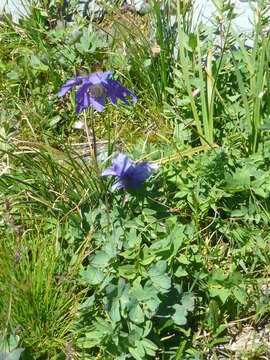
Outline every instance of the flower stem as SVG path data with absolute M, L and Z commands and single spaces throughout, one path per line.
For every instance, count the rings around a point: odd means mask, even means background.
M 126 201 L 126 191 L 124 190 L 122 202 L 122 207 L 123 209 Z
M 107 156 L 109 157 L 111 154 L 111 130 L 110 117 L 108 117 L 107 122 L 107 133 L 108 145 Z
M 90 123 L 92 135 L 92 141 L 91 141 L 89 133 L 89 131 L 87 123 L 86 111 L 84 111 L 84 122 L 85 122 L 84 126 L 89 146 L 90 152 L 95 164 L 96 174 L 99 179 L 100 177 L 101 185 L 102 185 L 105 197 L 105 202 L 107 218 L 107 224 L 108 230 L 109 232 L 110 222 L 109 209 L 109 205 L 107 191 L 105 184 L 102 177 L 101 176 L 98 164 L 97 157 L 97 151 L 96 140 L 94 124 L 94 113 L 92 107 L 90 109 Z
M 91 106 L 90 113 L 90 123 L 92 134 L 93 141 L 92 142 L 94 153 L 94 155 L 96 163 L 97 163 L 97 152 L 96 139 L 95 132 L 94 115 L 93 109 Z
M 87 120 L 86 111 L 84 111 L 84 127 L 86 134 L 90 152 L 91 156 L 94 161 L 97 175 L 99 174 L 99 172 L 97 160 L 96 141 L 94 126 L 93 111 L 91 108 L 91 117 L 90 115 L 91 121 L 92 140 L 91 142 Z

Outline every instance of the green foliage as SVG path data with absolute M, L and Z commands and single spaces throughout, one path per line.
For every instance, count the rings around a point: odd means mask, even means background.
M 245 47 L 243 42 L 235 33 L 235 37 L 241 51 L 240 64 L 238 59 L 236 60 L 237 55 L 232 57 L 234 64 L 237 80 L 245 114 L 249 135 L 249 153 L 254 153 L 258 151 L 259 144 L 264 122 L 269 118 L 269 109 L 263 113 L 262 111 L 263 101 L 262 99 L 265 95 L 266 79 L 269 75 L 269 60 L 266 54 L 269 54 L 269 39 L 265 37 L 262 26 L 260 15 L 259 18 L 254 37 L 254 46 L 249 52 Z M 245 75 L 242 75 L 244 69 Z
M 51 1 L 47 8 L 40 2 L 31 8 L 31 15 L 15 26 L 8 17 L 2 17 L 0 33 L 0 95 L 2 102 L 0 125 L 0 350 L 0 359 L 61 359 L 65 358 L 92 359 L 198 359 L 203 356 L 221 357 L 221 344 L 227 344 L 226 357 L 239 355 L 228 348 L 232 340 L 232 329 L 239 333 L 244 326 L 264 327 L 269 321 L 270 218 L 269 129 L 269 41 L 265 32 L 269 14 L 265 5 L 258 3 L 258 19 L 254 29 L 254 48 L 245 47 L 245 37 L 231 29 L 230 20 L 234 15 L 230 1 L 216 1 L 217 13 L 210 28 L 194 22 L 191 2 L 181 1 L 153 1 L 144 17 L 127 12 L 117 13 L 111 9 L 101 23 L 78 18 L 69 23 L 64 20 L 74 9 L 61 13 L 61 2 Z M 138 96 L 138 105 L 133 108 L 107 106 L 105 112 L 95 115 L 96 131 L 103 155 L 107 152 L 107 143 L 103 141 L 110 131 L 109 153 L 115 149 L 127 153 L 136 161 L 156 161 L 160 166 L 158 171 L 139 190 L 111 192 L 111 180 L 100 180 L 100 173 L 110 160 L 102 157 L 97 171 L 93 165 L 88 144 L 86 149 L 84 135 L 74 128 L 74 92 L 59 101 L 57 94 L 62 83 L 85 70 L 89 72 L 96 69 L 95 62 L 108 71 L 112 67 Z M 254 357 L 266 354 L 262 348 L 243 355 Z M 192 94 L 198 87 L 201 94 Z
M 8 328 L 3 330 L 12 330 L 19 334 L 25 348 L 34 353 L 36 357 L 46 354 L 54 355 L 64 350 L 72 338 L 70 330 L 76 318 L 76 314 L 79 303 L 83 297 L 83 291 L 79 289 L 74 281 L 84 257 L 84 244 L 80 248 L 80 253 L 76 252 L 70 256 L 64 256 L 59 239 L 59 224 L 52 219 L 45 226 L 41 223 L 30 229 L 24 229 L 24 234 L 18 235 L 19 227 L 10 232 L 8 228 L 14 220 L 12 215 L 7 214 L 7 227 L 2 229 L 1 238 L 5 240 L 1 244 L 1 266 L 3 270 L 0 277 L 1 291 L 1 324 L 7 323 Z M 22 352 L 18 348 L 17 353 Z M 11 350 L 15 347 L 10 345 Z

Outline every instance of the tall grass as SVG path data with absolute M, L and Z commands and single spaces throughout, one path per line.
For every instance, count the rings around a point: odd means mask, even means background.
M 63 255 L 62 243 L 65 234 L 60 235 L 60 223 L 52 218 L 36 221 L 34 213 L 30 223 L 25 226 L 23 215 L 20 224 L 16 215 L 16 226 L 12 225 L 17 209 L 16 204 L 10 204 L 5 214 L 6 221 L 5 226 L 1 228 L 1 240 L 0 249 L 1 253 L 0 262 L 1 269 L 0 282 L 1 293 L 0 300 L 2 330 L 6 334 L 13 333 L 18 334 L 25 347 L 24 355 L 26 360 L 29 351 L 37 358 L 45 354 L 51 358 L 68 348 L 68 344 L 72 339 L 71 330 L 75 321 L 79 302 L 83 299 L 84 293 L 78 286 L 75 280 L 81 265 L 86 255 L 86 241 L 82 239 L 81 245 L 77 252 L 69 257 Z
M 3 156 L 8 156 L 10 169 L 0 177 L 0 185 L 2 202 L 4 197 L 11 198 L 22 208 L 26 206 L 32 211 L 42 214 L 46 211 L 55 216 L 63 216 L 72 209 L 76 210 L 79 216 L 79 207 L 84 206 L 94 207 L 104 195 L 98 178 L 94 168 L 91 162 L 83 160 L 77 152 L 67 147 L 62 151 L 40 143 L 28 141 L 19 141 L 14 145 L 10 146 L 9 150 L 1 152 Z
M 245 46 L 245 42 L 240 38 L 237 32 L 233 32 L 234 37 L 239 47 L 241 55 L 240 60 L 236 59 L 233 53 L 232 54 L 238 85 L 242 100 L 249 134 L 248 145 L 249 153 L 255 153 L 258 151 L 262 132 L 262 127 L 264 123 L 269 115 L 269 106 L 267 112 L 263 115 L 262 110 L 264 98 L 268 104 L 269 93 L 268 82 L 269 74 L 269 61 L 270 41 L 265 30 L 263 25 L 265 22 L 263 7 L 258 3 L 257 19 L 253 41 L 253 46 L 249 49 Z M 248 71 L 248 81 L 246 81 L 246 75 L 242 73 Z
M 118 35 L 123 39 L 127 55 L 128 63 L 131 69 L 131 75 L 135 80 L 137 85 L 143 84 L 142 92 L 152 99 L 161 111 L 168 99 L 168 94 L 167 87 L 172 86 L 172 69 L 177 57 L 177 33 L 176 10 L 174 2 L 169 0 L 160 2 L 161 1 L 154 0 L 146 22 L 144 26 L 140 26 L 131 18 L 127 19 L 120 14 L 120 20 L 115 22 L 118 31 Z M 192 6 L 183 5 L 183 10 L 181 20 L 187 32 L 190 30 L 192 14 Z
M 179 64 L 183 75 L 184 85 L 188 94 L 197 133 L 198 134 L 202 145 L 205 144 L 212 146 L 214 145 L 214 106 L 216 93 L 218 92 L 216 88 L 218 79 L 222 66 L 223 56 L 226 49 L 228 36 L 230 32 L 230 22 L 234 11 L 229 12 L 229 18 L 225 32 L 224 41 L 222 48 L 214 50 L 217 47 L 212 44 L 210 39 L 207 52 L 203 54 L 201 52 L 201 33 L 199 19 L 197 19 L 196 29 L 194 29 L 193 39 L 186 34 L 181 24 L 182 15 L 180 3 L 177 3 L 177 16 L 179 43 Z M 192 83 L 191 79 L 195 76 L 194 71 L 195 66 L 191 63 L 191 59 L 196 60 L 197 62 L 198 79 L 200 95 L 201 109 L 199 109 L 194 97 L 192 89 Z M 216 69 L 214 73 L 212 70 L 212 65 L 214 53 L 219 59 L 214 61 Z M 219 8 L 218 9 L 222 17 L 225 10 L 225 8 Z M 193 50 L 196 55 L 191 58 L 190 53 Z M 190 47 L 192 40 L 194 44 Z M 205 63 L 203 66 L 203 57 Z

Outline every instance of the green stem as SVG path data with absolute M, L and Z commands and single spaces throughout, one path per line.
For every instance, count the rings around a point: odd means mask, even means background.
M 107 149 L 108 158 L 111 154 L 111 128 L 110 117 L 108 117 L 107 122 L 107 132 L 108 146 L 108 151 Z
M 123 209 L 125 204 L 126 198 L 126 192 L 124 188 L 124 190 L 122 202 L 122 207 Z
M 91 141 L 89 133 L 88 125 L 87 124 L 86 111 L 84 111 L 85 132 L 86 132 L 88 142 L 90 150 L 90 152 L 92 155 L 95 164 L 96 174 L 99 179 L 100 177 L 101 184 L 104 192 L 105 198 L 105 202 L 107 218 L 107 227 L 109 232 L 110 223 L 109 210 L 109 205 L 107 191 L 105 184 L 102 177 L 101 176 L 98 164 L 97 157 L 96 134 L 95 136 L 94 112 L 91 106 L 90 113 L 90 123 L 92 135 L 92 141 Z

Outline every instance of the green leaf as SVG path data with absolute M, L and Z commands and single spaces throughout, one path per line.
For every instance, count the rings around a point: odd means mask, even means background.
M 246 304 L 247 299 L 247 295 L 245 291 L 243 290 L 245 289 L 239 288 L 234 288 L 233 291 L 233 293 L 238 301 L 242 304 Z
M 88 298 L 87 299 L 84 303 L 79 306 L 80 311 L 81 309 L 85 309 L 93 306 L 95 300 L 95 296 L 93 295 Z
M 170 289 L 171 285 L 171 280 L 167 274 L 163 274 L 165 275 L 156 276 L 151 278 L 152 281 L 155 288 L 159 290 L 160 292 L 164 293 L 168 291 Z
M 4 72 L 6 68 L 6 64 L 0 60 L 0 71 L 3 72 Z
M 195 50 L 197 46 L 197 36 L 196 36 L 193 34 L 189 34 L 189 47 L 193 50 Z
M 187 293 L 185 294 L 184 294 L 181 300 L 182 305 L 184 306 L 187 311 L 193 311 L 194 309 L 194 298 L 192 294 L 191 293 Z
M 183 31 L 181 31 L 181 39 L 183 42 L 183 43 L 184 46 L 187 50 L 192 51 L 192 47 L 190 47 L 190 36 L 188 35 Z M 191 44 L 194 45 L 194 41 L 193 44 L 191 39 Z
M 103 269 L 106 268 L 111 258 L 105 251 L 99 250 L 101 251 L 98 251 L 93 255 L 90 257 L 90 264 L 94 267 Z
M 209 290 L 211 298 L 212 297 L 219 297 L 223 303 L 224 304 L 229 296 L 231 295 L 231 291 L 230 290 L 225 288 L 211 287 Z
M 49 124 L 50 127 L 54 127 L 61 119 L 62 118 L 58 115 L 50 119 Z
M 129 347 L 128 349 L 131 355 L 137 360 L 143 360 L 143 359 L 140 355 L 140 353 L 139 353 L 137 348 L 135 348 Z
M 171 280 L 167 274 L 164 274 L 166 270 L 167 265 L 166 261 L 163 260 L 151 266 L 148 271 L 148 275 L 149 275 L 153 283 L 154 287 L 163 293 L 168 291 L 168 290 L 171 286 Z
M 84 337 L 77 339 L 77 344 L 79 348 L 84 349 L 90 349 L 97 346 L 101 343 L 102 339 L 99 338 L 101 337 L 94 337 L 93 339 L 89 339 Z M 95 334 L 96 333 L 93 333 L 93 337 Z
M 128 260 L 131 260 L 137 258 L 138 254 L 137 256 L 137 251 L 133 250 L 135 249 L 130 249 L 128 250 L 127 250 L 123 252 L 120 253 L 119 255 L 120 255 L 124 258 Z
M 136 349 L 138 354 L 139 354 L 143 359 L 145 355 L 145 351 L 143 346 L 141 342 L 142 341 L 136 341 Z
M 239 169 L 238 169 L 232 174 L 226 176 L 226 183 L 225 190 L 235 192 L 241 190 L 249 189 L 250 185 L 250 176 L 252 176 L 253 175 L 251 171 L 247 167 Z
M 124 242 L 124 247 L 127 249 L 134 249 L 135 246 L 137 242 L 140 243 L 141 241 L 141 237 L 136 235 L 138 234 L 137 233 L 136 228 L 131 228 L 129 232 L 126 237 L 126 238 Z
M 139 304 L 138 304 L 134 306 L 130 309 L 129 316 L 130 320 L 137 324 L 145 322 L 144 321 L 144 315 L 142 310 Z
M 264 192 L 266 191 L 262 188 L 253 188 L 254 193 L 258 196 L 263 197 L 261 198 L 268 199 L 266 198 L 270 195 L 269 194 L 268 192 Z
M 219 282 L 223 283 L 224 282 L 226 277 L 223 271 L 219 270 L 216 270 L 212 272 L 212 282 Z
M 151 349 L 155 351 L 159 350 L 158 349 L 157 345 L 150 340 L 148 339 L 143 339 L 142 342 L 143 343 L 145 348 Z
M 178 325 L 185 325 L 187 322 L 186 315 L 187 317 L 187 311 L 183 305 L 175 304 L 174 306 L 173 304 L 173 309 L 175 309 L 175 312 L 172 317 L 173 321 Z
M 155 212 L 157 211 L 149 208 L 144 208 L 142 212 L 143 214 L 143 215 L 147 216 L 150 215 L 148 216 L 152 215 L 156 215 L 157 212 Z
M 89 33 L 88 33 L 87 29 L 84 29 L 83 32 L 83 34 L 80 39 L 80 43 L 78 44 L 76 44 L 77 49 L 82 53 L 84 53 L 88 51 L 90 47 L 91 42 L 91 38 Z
M 270 131 L 270 117 L 267 117 L 264 121 L 261 127 L 261 130 L 266 131 Z
M 136 276 L 136 269 L 135 265 L 126 264 L 128 265 L 123 265 L 118 267 L 117 269 L 119 276 L 123 277 L 129 280 L 131 280 L 135 278 Z
M 97 332 L 104 334 L 113 334 L 115 325 L 106 321 L 106 320 L 100 317 L 97 317 L 95 321 L 93 321 L 93 325 L 95 328 Z M 91 337 L 91 332 L 85 335 L 88 337 Z
M 7 72 L 7 77 L 12 80 L 18 80 L 19 78 L 19 73 L 13 70 L 11 71 L 8 73 Z
M 144 67 L 149 67 L 150 66 L 152 61 L 150 57 L 149 59 L 146 59 L 143 63 Z
M 184 270 L 182 266 L 179 266 L 176 271 L 174 275 L 177 277 L 184 277 L 188 275 L 188 273 Z
M 157 296 L 155 299 L 149 299 L 146 303 L 147 307 L 144 309 L 145 313 L 148 318 L 152 318 L 155 313 L 157 310 L 160 304 L 160 301 Z
M 159 261 L 159 262 L 151 266 L 148 271 L 149 276 L 152 277 L 158 276 L 164 274 L 166 272 L 167 264 L 165 260 L 161 261 Z
M 143 332 L 143 336 L 144 338 L 147 337 L 152 329 L 152 322 L 149 320 L 147 320 L 144 325 Z
M 105 336 L 112 335 L 114 332 L 114 326 L 113 326 L 104 319 L 99 317 L 98 316 L 94 322 L 93 320 L 93 325 L 91 326 L 89 330 L 84 333 L 84 337 L 78 339 L 78 346 L 82 348 L 91 348 L 96 346 L 100 344 Z
M 130 323 L 129 328 L 130 326 L 130 331 L 128 335 L 128 344 L 132 347 L 136 347 L 136 342 L 140 340 L 142 337 L 143 333 L 143 329 L 135 324 L 131 322 Z
M 156 256 L 153 250 L 152 252 L 152 247 L 150 250 L 149 248 L 145 246 L 143 249 L 141 257 L 140 262 L 143 266 L 146 266 L 154 262 Z M 156 243 L 155 241 L 154 244 Z
M 248 209 L 245 207 L 241 207 L 241 209 L 236 209 L 232 211 L 231 212 L 231 216 L 234 217 L 242 217 L 248 214 Z
M 175 88 L 172 88 L 166 87 L 166 91 L 170 94 L 172 95 L 176 95 L 177 92 Z
M 146 254 L 142 255 L 145 257 L 141 260 L 140 259 L 140 264 L 144 266 L 146 266 L 152 263 L 156 258 L 156 256 L 154 255 Z
M 116 298 L 113 299 L 113 300 L 109 302 L 109 306 L 108 313 L 112 321 L 117 322 L 119 322 L 121 320 L 120 311 L 120 304 L 118 299 Z
M 134 286 L 133 290 L 133 294 L 136 299 L 140 302 L 145 302 L 149 300 L 150 299 L 157 298 L 157 291 L 150 282 L 147 282 L 144 287 L 143 289 L 141 285 L 138 285 Z
M 155 356 L 156 352 L 158 349 L 158 348 L 151 340 L 144 338 L 141 342 L 144 347 L 146 354 L 150 356 Z
M 15 335 L 11 334 L 9 338 L 9 350 L 11 351 L 16 349 L 19 343 L 19 339 L 20 340 L 18 335 Z
M 31 55 L 30 60 L 30 66 L 37 70 L 42 71 L 46 71 L 50 68 L 48 66 L 41 62 L 41 60 L 35 55 Z
M 187 257 L 183 254 L 179 254 L 181 255 L 177 257 L 177 260 L 182 264 L 189 265 L 190 263 L 190 262 Z
M 215 331 L 217 329 L 219 322 L 219 309 L 217 301 L 216 301 L 213 299 L 210 300 L 209 309 L 208 320 L 212 329 Z
M 82 278 L 82 280 L 91 285 L 96 285 L 101 283 L 104 277 L 103 273 L 99 270 L 89 265 L 88 265 L 86 269 L 82 269 L 80 270 L 80 274 Z

